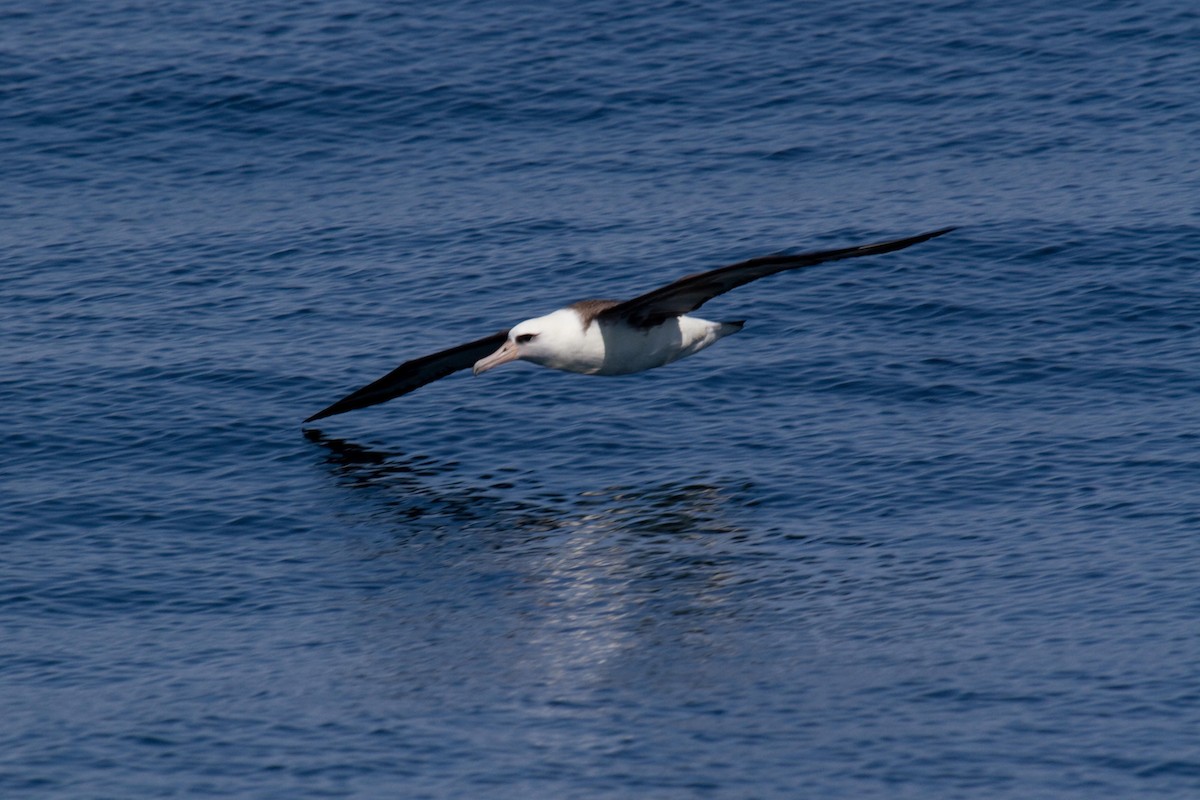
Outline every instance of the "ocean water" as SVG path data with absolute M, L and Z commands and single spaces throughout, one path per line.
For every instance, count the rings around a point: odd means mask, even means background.
M 0 455 L 0 793 L 4 798 L 1061 798 L 1200 797 L 1200 14 L 1184 2 L 767 2 L 387 3 L 381 1 L 0 3 L 0 400 L 7 426 Z M 685 274 L 768 253 L 864 243 L 951 225 L 958 231 L 906 251 L 767 279 L 711 301 L 706 317 L 749 320 L 745 330 L 695 357 L 645 374 L 604 380 L 511 364 L 481 377 L 459 374 L 387 404 L 301 426 L 303 418 L 402 362 L 588 297 L 630 297 Z

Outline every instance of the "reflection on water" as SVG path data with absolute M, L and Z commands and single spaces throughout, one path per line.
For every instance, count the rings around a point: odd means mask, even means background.
M 520 476 L 520 497 L 516 496 L 516 482 L 485 474 L 473 479 L 461 475 L 458 462 L 440 461 L 428 456 L 381 449 L 327 436 L 317 429 L 305 430 L 305 437 L 326 450 L 324 461 L 341 486 L 375 492 L 374 499 L 392 509 L 406 524 L 436 512 L 448 522 L 465 527 L 486 519 L 493 528 L 508 526 L 521 530 L 586 530 L 598 536 L 617 534 L 667 543 L 716 533 L 735 540 L 744 534 L 730 519 L 726 508 L 728 489 L 707 482 L 670 482 L 649 486 L 615 486 L 584 491 L 572 497 L 542 488 L 527 473 Z
M 706 482 L 672 483 L 641 487 L 623 486 L 592 490 L 570 497 L 545 490 L 524 476 L 517 487 L 494 476 L 466 477 L 457 463 L 357 444 L 309 430 L 305 435 L 325 450 L 324 462 L 340 485 L 369 495 L 372 505 L 388 509 L 389 547 L 401 546 L 432 580 L 424 596 L 439 607 L 435 634 L 444 641 L 445 605 L 460 606 L 465 595 L 485 595 L 463 609 L 462 634 L 469 643 L 478 635 L 479 615 L 489 615 L 506 627 L 504 651 L 438 657 L 446 663 L 442 676 L 474 670 L 490 678 L 489 660 L 504 660 L 494 668 L 538 675 L 541 683 L 569 692 L 618 680 L 642 661 L 684 648 L 705 647 L 713 625 L 721 626 L 731 615 L 729 591 L 754 557 L 745 552 L 747 534 L 730 519 L 733 491 Z M 412 608 L 403 610 L 406 634 L 424 623 Z M 657 672 L 670 676 L 673 667 L 667 662 Z M 440 543 L 434 547 L 416 547 L 431 540 Z

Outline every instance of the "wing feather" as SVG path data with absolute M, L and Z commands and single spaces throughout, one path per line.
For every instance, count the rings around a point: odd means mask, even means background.
M 381 378 L 359 389 L 306 419 L 306 423 L 349 411 L 381 403 L 410 392 L 453 373 L 471 367 L 475 362 L 496 350 L 507 338 L 509 330 L 503 330 L 489 336 L 404 363 Z
M 686 277 L 642 295 L 620 303 L 601 312 L 602 317 L 610 319 L 623 319 L 637 326 L 652 327 L 670 318 L 693 311 L 714 297 L 750 282 L 781 272 L 798 269 L 832 261 L 891 252 L 940 236 L 955 229 L 950 227 L 914 236 L 860 246 L 792 255 L 774 255 L 756 258 Z

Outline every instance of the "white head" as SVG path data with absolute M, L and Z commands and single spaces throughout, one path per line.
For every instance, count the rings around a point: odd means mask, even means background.
M 523 360 L 541 365 L 559 368 L 580 345 L 585 335 L 579 317 L 573 309 L 561 309 L 550 314 L 521 322 L 509 331 L 507 340 L 497 351 L 475 363 L 473 373 L 477 375 L 510 361 Z

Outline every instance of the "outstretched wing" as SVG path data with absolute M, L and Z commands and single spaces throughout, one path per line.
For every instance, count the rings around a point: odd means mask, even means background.
M 950 232 L 953 226 L 911 237 L 853 247 L 793 255 L 774 255 L 757 258 L 682 278 L 672 283 L 604 310 L 599 316 L 610 319 L 622 319 L 636 326 L 652 327 L 670 318 L 693 311 L 712 298 L 745 284 L 777 273 L 807 267 L 826 262 L 896 251 Z
M 381 403 L 410 392 L 453 373 L 471 367 L 475 362 L 496 350 L 507 339 L 508 331 L 504 330 L 486 337 L 404 363 L 383 377 L 359 389 L 306 419 L 306 423 L 330 416 Z

